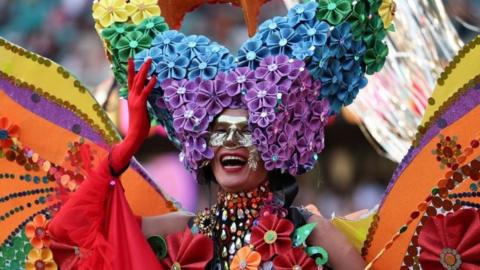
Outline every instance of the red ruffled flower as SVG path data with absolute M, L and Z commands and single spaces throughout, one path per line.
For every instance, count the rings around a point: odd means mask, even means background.
M 290 270 L 294 269 L 309 270 L 316 270 L 317 266 L 313 259 L 312 260 L 302 248 L 293 248 L 286 253 L 280 254 L 273 260 L 273 264 L 276 270 Z
M 268 215 L 260 218 L 258 225 L 252 228 L 251 237 L 251 242 L 254 246 L 256 251 L 262 255 L 262 260 L 265 261 L 271 259 L 275 254 L 279 254 L 287 252 L 290 250 L 292 245 L 290 236 L 294 229 L 294 225 L 288 220 L 279 218 L 275 215 Z
M 213 257 L 213 241 L 209 238 L 200 234 L 193 235 L 188 227 L 185 231 L 166 236 L 168 254 L 166 258 L 161 261 L 162 266 L 166 269 L 198 270 L 203 270 Z
M 480 211 L 472 209 L 462 209 L 445 216 L 441 215 L 428 219 L 420 233 L 418 242 L 421 248 L 419 260 L 423 270 L 446 269 L 460 269 L 471 270 L 480 268 L 480 247 L 479 243 L 480 235 Z
M 13 143 L 12 138 L 20 136 L 19 135 L 20 129 L 17 125 L 11 124 L 9 122 L 7 118 L 5 117 L 1 117 L 0 120 L 0 148 L 9 148 Z

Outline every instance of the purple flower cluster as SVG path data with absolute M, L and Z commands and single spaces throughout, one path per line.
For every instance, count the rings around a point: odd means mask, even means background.
M 297 60 L 287 60 L 290 69 L 281 75 L 279 82 L 275 83 L 276 95 L 276 103 L 272 113 L 274 118 L 268 118 L 269 114 L 265 114 L 268 110 L 259 110 L 268 120 L 256 121 L 258 113 L 249 106 L 250 118 L 250 126 L 253 131 L 253 139 L 267 170 L 279 169 L 283 171 L 287 171 L 292 175 L 300 174 L 312 168 L 317 158 L 317 154 L 324 149 L 324 128 L 328 119 L 329 105 L 327 100 L 317 100 L 321 86 L 320 81 L 315 81 L 304 67 L 303 61 Z M 260 65 L 273 62 L 266 58 Z M 262 70 L 259 75 L 263 74 Z M 263 124 L 268 121 L 267 125 Z
M 169 111 L 173 117 L 173 126 L 177 137 L 183 145 L 182 156 L 187 167 L 192 170 L 196 170 L 206 161 L 213 158 L 213 152 L 208 146 L 209 135 L 207 129 L 212 120 L 226 108 L 246 108 L 249 113 L 249 123 L 255 145 L 258 150 L 267 170 L 280 169 L 294 175 L 304 172 L 312 167 L 316 159 L 317 154 L 323 150 L 324 144 L 324 128 L 327 121 L 329 105 L 327 100 L 317 100 L 320 92 L 321 83 L 312 79 L 303 61 L 291 59 L 284 55 L 267 56 L 254 71 L 248 67 L 240 67 L 228 73 L 219 73 L 212 81 L 198 78 L 193 80 L 179 80 L 167 79 L 160 84 L 165 94 L 156 101 Z

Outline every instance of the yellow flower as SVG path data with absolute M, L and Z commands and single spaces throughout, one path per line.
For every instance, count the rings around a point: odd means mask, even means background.
M 237 251 L 237 252 L 231 263 L 230 268 L 232 270 L 256 270 L 260 264 L 261 262 L 261 255 L 257 252 L 253 251 L 249 246 L 244 246 L 244 247 Z
M 157 0 L 131 0 L 127 8 L 130 14 L 131 19 L 134 24 L 140 24 L 144 19 L 155 16 L 159 16 L 160 14 L 160 9 L 157 3 Z
M 98 22 L 100 26 L 105 28 L 109 26 L 115 22 L 126 22 L 128 19 L 130 14 L 127 8 L 127 4 L 125 0 L 99 0 L 94 2 L 93 7 L 93 18 Z
M 51 250 L 49 248 L 37 249 L 34 248 L 29 252 L 25 266 L 25 270 L 57 270 L 58 268 L 56 264 L 53 259 L 53 255 Z
M 396 9 L 396 5 L 394 1 L 395 0 L 383 0 L 381 5 L 379 8 L 379 14 L 382 19 L 384 26 L 384 28 L 388 28 L 392 22 L 395 14 Z

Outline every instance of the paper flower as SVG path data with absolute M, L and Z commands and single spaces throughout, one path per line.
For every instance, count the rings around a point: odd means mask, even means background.
M 193 102 L 196 96 L 195 92 L 198 88 L 198 84 L 194 81 L 189 81 L 184 79 L 182 80 L 167 79 L 160 84 L 164 92 L 163 96 L 165 103 L 168 107 L 172 109 L 176 109 L 186 104 L 186 103 Z
M 278 33 L 281 29 L 288 27 L 292 27 L 288 24 L 288 22 L 287 18 L 283 17 L 275 17 L 271 19 L 269 19 L 264 22 L 259 26 L 259 30 L 256 36 L 254 37 L 260 40 L 265 40 L 269 38 L 274 34 Z
M 198 169 L 199 165 L 202 161 L 206 160 L 210 160 L 213 158 L 214 154 L 211 148 L 209 148 L 207 143 L 208 137 L 208 132 L 197 134 L 190 134 L 186 136 L 184 146 L 186 155 L 185 156 L 185 160 L 189 168 L 194 169 Z
M 157 36 L 159 34 L 169 29 L 168 26 L 163 17 L 155 16 L 154 17 L 150 17 L 142 21 L 138 28 L 141 32 L 153 38 Z
M 195 57 L 197 57 L 204 53 L 205 53 L 206 47 L 209 45 L 210 41 L 207 37 L 200 35 L 191 35 L 186 37 L 177 45 L 177 49 L 178 53 L 182 55 L 191 59 Z
M 46 227 L 48 221 L 44 215 L 40 214 L 34 217 L 32 221 L 28 223 L 25 227 L 25 233 L 31 244 L 33 248 L 40 249 L 46 247 L 48 247 L 50 243 L 50 239 L 46 232 Z
M 245 97 L 249 110 L 254 111 L 260 110 L 264 108 L 272 108 L 276 105 L 277 99 L 277 89 L 276 85 L 266 81 L 262 81 L 257 83 L 254 88 L 247 90 Z
M 367 27 L 364 33 L 363 38 L 363 39 L 367 45 L 368 49 L 369 48 L 373 47 L 376 42 L 379 41 L 383 41 L 386 35 L 386 33 L 382 19 L 377 15 L 376 14 L 372 16 L 372 17 L 368 22 Z
M 57 265 L 53 259 L 53 255 L 51 250 L 49 248 L 45 248 L 39 249 L 35 248 L 31 249 L 27 257 L 25 268 L 27 270 L 56 270 L 58 269 Z
M 318 0 L 318 7 L 317 18 L 320 20 L 327 20 L 330 24 L 335 26 L 342 22 L 351 11 L 351 2 L 348 0 Z
M 128 20 L 130 12 L 127 9 L 127 5 L 126 1 L 122 0 L 100 0 L 94 2 L 92 7 L 93 13 L 93 18 L 99 23 L 101 27 L 107 27 L 116 22 L 125 22 Z
M 103 28 L 102 34 L 101 32 L 103 38 L 111 45 L 109 46 L 115 47 L 120 39 L 130 32 L 135 31 L 135 26 L 131 24 L 121 23 L 114 23 L 108 27 L 104 29 Z
M 330 26 L 326 22 L 313 20 L 315 21 L 306 22 L 299 25 L 296 30 L 303 40 L 309 42 L 316 47 L 325 45 L 330 29 L 329 31 Z
M 237 63 L 235 58 L 230 54 L 224 55 L 220 62 L 219 67 L 219 71 L 222 72 L 227 72 L 232 70 L 236 68 L 237 67 Z
M 335 55 L 339 58 L 344 55 L 351 45 L 353 37 L 351 32 L 350 23 L 341 23 L 334 28 L 331 32 L 330 39 L 329 37 L 328 45 L 331 51 Z
M 276 270 L 289 270 L 293 269 L 312 270 L 316 270 L 317 266 L 315 263 L 302 248 L 294 248 L 289 250 L 285 253 L 281 253 L 273 260 L 273 264 Z
M 245 92 L 249 89 L 253 88 L 255 84 L 255 72 L 247 67 L 240 67 L 231 72 L 227 74 L 226 79 L 226 90 L 227 94 L 233 97 L 239 94 L 243 91 Z
M 355 39 L 357 39 L 361 38 L 367 26 L 369 19 L 368 21 L 369 14 L 367 10 L 367 3 L 359 0 L 353 8 L 351 13 L 347 20 L 348 23 L 350 24 L 352 33 Z
M 189 228 L 186 228 L 185 231 L 169 235 L 166 237 L 168 253 L 167 257 L 160 261 L 163 269 L 205 269 L 210 260 L 213 258 L 213 243 L 211 239 L 201 234 L 192 234 Z
M 157 35 L 152 42 L 151 46 L 156 47 L 158 47 L 164 52 L 167 54 L 172 54 L 176 53 L 176 47 L 185 37 L 185 35 L 175 30 L 168 30 Z
M 227 94 L 225 86 L 225 74 L 223 73 L 218 75 L 215 80 L 211 81 L 209 80 L 201 82 L 198 87 L 196 101 L 201 107 L 205 108 L 209 115 L 214 116 L 218 114 L 223 111 L 223 109 L 228 107 L 232 101 L 231 96 Z
M 289 10 L 288 13 L 287 18 L 290 25 L 296 25 L 299 23 L 306 21 L 311 21 L 315 19 L 316 10 L 318 6 L 318 4 L 314 1 L 309 1 L 311 2 L 307 2 L 304 4 L 300 4 L 296 5 Z
M 152 59 L 151 66 L 149 70 L 149 76 L 153 75 L 155 71 L 157 63 L 161 61 L 163 53 L 162 52 L 160 48 L 156 47 L 153 47 L 149 49 L 146 49 L 136 54 L 134 58 L 134 63 L 135 71 L 137 71 L 138 72 L 147 59 L 151 58 Z
M 220 58 L 218 54 L 208 53 L 201 53 L 195 58 L 193 58 L 188 70 L 188 78 L 191 80 L 199 77 L 204 80 L 210 80 L 214 78 L 217 74 L 219 62 L 220 62 Z
M 289 74 L 292 66 L 288 63 L 289 59 L 286 55 L 277 55 L 275 56 L 270 56 L 264 59 L 260 62 L 260 66 L 255 70 L 255 75 L 257 79 L 261 79 L 272 84 L 277 84 Z
M 189 59 L 183 55 L 175 53 L 169 54 L 163 51 L 163 56 L 160 60 L 156 65 L 156 74 L 159 81 L 162 81 L 168 78 L 171 78 L 179 80 L 185 78 L 187 74 L 187 68 L 189 64 Z
M 160 15 L 160 9 L 158 5 L 156 0 L 130 0 L 129 4 L 128 4 L 127 8 L 129 11 L 131 19 L 133 23 L 138 25 L 139 24 L 144 20 L 151 17 Z
M 319 79 L 322 73 L 327 66 L 334 55 L 334 52 L 327 46 L 321 46 L 323 47 L 316 48 L 312 57 L 312 60 L 308 66 L 308 68 L 315 79 Z
M 229 54 L 229 50 L 225 47 L 221 45 L 216 42 L 213 42 L 205 48 L 206 53 L 215 54 L 216 54 L 220 57 L 218 58 L 222 58 L 226 55 Z
M 291 247 L 291 241 L 290 236 L 294 229 L 294 225 L 288 220 L 279 218 L 274 215 L 268 215 L 259 218 L 258 226 L 252 226 L 251 239 L 251 244 L 254 245 L 256 251 L 260 253 L 264 261 L 271 259 L 276 254 L 286 253 Z
M 388 28 L 391 24 L 395 15 L 396 9 L 396 5 L 394 1 L 395 0 L 382 0 L 382 2 L 378 10 L 378 12 L 380 16 L 381 17 L 385 28 Z
M 364 58 L 364 62 L 367 68 L 366 73 L 370 75 L 380 70 L 383 66 L 385 64 L 386 58 L 388 54 L 388 47 L 382 41 L 378 40 L 377 40 L 372 48 L 368 49 L 365 54 Z
M 293 48 L 292 56 L 293 56 L 298 59 L 303 60 L 309 57 L 313 56 L 315 50 L 315 46 L 310 42 L 306 41 L 308 42 L 300 42 L 295 44 Z
M 139 52 L 144 49 L 150 48 L 151 38 L 147 35 L 146 35 L 141 32 L 137 31 L 133 31 L 126 34 L 125 36 L 121 37 L 115 47 L 118 51 L 118 56 L 120 61 L 125 62 L 131 57 L 134 57 L 135 53 Z
M 247 66 L 251 69 L 255 69 L 258 65 L 258 63 L 270 53 L 261 40 L 254 39 L 250 39 L 242 45 L 239 50 L 238 55 L 238 66 Z
M 259 253 L 255 251 L 252 250 L 249 246 L 245 246 L 238 250 L 231 262 L 230 267 L 231 270 L 257 270 L 261 262 L 261 257 Z
M 208 126 L 208 118 L 205 109 L 199 106 L 195 103 L 188 103 L 185 105 L 180 107 L 174 111 L 173 116 L 173 125 L 176 131 L 180 133 L 185 132 L 198 132 L 205 131 Z
M 20 129 L 17 125 L 12 124 L 11 125 L 6 117 L 1 117 L 0 120 L 0 148 L 9 148 L 13 143 L 12 137 L 13 138 L 19 137 Z
M 289 27 L 281 28 L 280 31 L 273 33 L 266 38 L 265 42 L 269 49 L 271 54 L 277 55 L 282 54 L 290 56 L 293 50 L 293 45 L 301 40 L 300 36 L 296 33 L 294 29 Z
M 263 109 L 257 111 L 251 112 L 250 113 L 251 122 L 256 124 L 260 127 L 264 128 L 268 126 L 275 118 L 274 110 L 271 108 L 261 108 Z
M 311 111 L 311 115 L 309 120 L 309 124 L 312 130 L 321 130 L 326 126 L 328 119 L 329 105 L 327 101 L 325 100 L 317 100 L 313 102 L 312 102 L 311 106 L 312 110 Z M 314 152 L 320 152 L 323 148 L 324 147 L 317 147 Z
M 282 167 L 283 163 L 286 159 L 286 154 L 285 156 L 282 152 L 282 148 L 281 147 L 275 144 L 273 144 L 268 147 L 268 150 L 262 153 L 262 159 L 264 160 L 265 164 L 265 168 L 269 171 L 276 169 L 280 169 Z
M 460 209 L 455 212 L 444 215 L 439 215 L 429 218 L 424 225 L 418 237 L 418 243 L 421 249 L 420 250 L 419 262 L 423 269 L 427 270 L 440 269 L 474 269 L 478 267 L 478 259 L 480 255 L 480 250 L 478 247 L 478 240 L 480 236 L 480 212 L 475 209 Z

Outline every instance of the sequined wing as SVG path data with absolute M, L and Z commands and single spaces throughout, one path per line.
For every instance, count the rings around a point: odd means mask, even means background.
M 475 269 L 480 268 L 478 244 L 480 233 L 480 193 L 478 189 L 480 174 L 480 126 L 478 122 L 480 115 L 480 36 L 463 48 L 440 76 L 437 87 L 430 99 L 424 118 L 412 146 L 393 176 L 384 199 L 370 229 L 362 251 L 369 264 L 369 269 Z
M 30 259 L 49 254 L 34 251 L 47 245 L 49 240 L 44 234 L 47 222 L 83 181 L 88 171 L 102 158 L 107 155 L 110 146 L 120 140 L 119 133 L 89 91 L 63 67 L 47 59 L 26 50 L 0 38 L 0 237 L 0 269 L 23 269 L 28 253 Z M 122 179 L 128 200 L 135 214 L 140 215 L 157 215 L 175 210 L 173 203 L 159 190 L 137 162 L 133 163 Z

